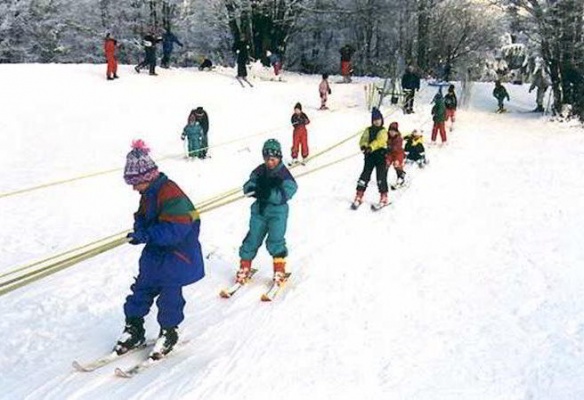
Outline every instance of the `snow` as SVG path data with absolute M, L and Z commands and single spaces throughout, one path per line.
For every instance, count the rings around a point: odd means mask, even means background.
M 491 83 L 474 83 L 468 108 L 461 110 L 447 146 L 427 146 L 431 163 L 425 170 L 409 169 L 410 187 L 389 194 L 394 204 L 374 214 L 367 205 L 378 199 L 373 179 L 364 206 L 355 212 L 348 209 L 363 162 L 359 155 L 299 178 L 299 191 L 292 201 L 288 233 L 290 285 L 272 304 L 258 301 L 271 277 L 271 259 L 263 248 L 253 264 L 260 269 L 254 282 L 228 301 L 217 296 L 220 289 L 231 284 L 238 261 L 237 250 L 247 229 L 250 200 L 242 200 L 203 214 L 201 240 L 206 259 L 207 278 L 185 289 L 187 304 L 181 335 L 190 340 L 161 364 L 127 381 L 113 376 L 113 368 L 138 361 L 144 352 L 89 374 L 73 372 L 72 360 L 87 361 L 110 351 L 123 326 L 123 303 L 137 269 L 140 246 L 121 246 L 1 297 L 0 388 L 5 399 L 231 399 L 502 399 L 572 399 L 584 397 L 584 305 L 580 298 L 584 284 L 584 215 L 579 207 L 584 191 L 580 165 L 584 152 L 583 129 L 576 125 L 555 123 L 528 111 L 535 106 L 534 94 L 527 94 L 528 86 L 507 85 L 511 98 L 507 114 L 496 114 Z M 92 65 L 0 65 L 1 106 L 0 194 L 106 170 L 114 172 L 1 198 L 0 273 L 130 228 L 139 197 L 123 182 L 121 170 L 132 139 L 144 138 L 160 166 L 196 203 L 241 185 L 261 159 L 261 143 L 270 136 L 279 139 L 286 150 L 292 145 L 289 119 L 298 100 L 312 121 L 308 128 L 312 155 L 365 128 L 371 119 L 364 106 L 364 77 L 351 84 L 331 84 L 330 111 L 317 111 L 319 77 L 286 73 L 286 83 L 253 80 L 254 88 L 240 88 L 230 68 L 207 73 L 189 69 L 160 70 L 158 78 L 133 72 L 131 66 L 120 66 L 119 81 L 105 81 L 105 67 Z M 203 105 L 210 116 L 210 160 L 184 161 L 180 134 L 191 108 Z M 425 86 L 416 100 L 415 114 L 405 116 L 385 105 L 386 123 L 398 120 L 403 132 L 422 127 L 429 142 L 431 101 L 436 89 Z M 356 138 L 291 171 L 298 174 L 359 151 Z M 158 335 L 154 306 L 146 325 L 149 338 Z

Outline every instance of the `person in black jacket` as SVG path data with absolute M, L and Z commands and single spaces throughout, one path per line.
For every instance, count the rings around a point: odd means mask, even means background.
M 156 65 L 156 44 L 162 41 L 162 38 L 158 35 L 156 35 L 153 31 L 144 36 L 143 40 L 143 44 L 145 52 L 145 59 L 139 64 L 135 67 L 136 72 L 139 73 L 141 68 L 149 66 L 149 75 L 157 75 L 155 71 Z
M 236 53 L 237 67 L 237 77 L 242 78 L 247 78 L 247 65 L 249 61 L 249 52 L 250 48 L 248 43 L 244 36 L 242 36 L 241 39 L 234 44 L 232 50 Z
M 415 92 L 420 89 L 420 79 L 418 75 L 414 72 L 414 67 L 410 65 L 402 77 L 401 83 L 404 94 L 404 113 L 409 114 L 414 112 L 413 109 Z

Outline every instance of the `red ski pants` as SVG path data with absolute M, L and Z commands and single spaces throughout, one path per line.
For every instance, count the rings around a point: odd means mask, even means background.
M 291 151 L 292 158 L 295 159 L 298 157 L 299 149 L 301 146 L 301 154 L 303 158 L 307 158 L 309 154 L 308 142 L 307 137 L 307 130 L 303 125 L 294 129 L 293 136 L 293 143 Z
M 440 135 L 442 142 L 446 142 L 447 140 L 445 126 L 445 122 L 435 122 L 433 126 L 431 138 L 431 141 L 434 142 L 436 141 L 438 130 L 440 133 Z
M 116 59 L 114 58 L 116 57 L 110 57 L 112 58 L 107 58 L 107 76 L 110 77 L 114 75 L 117 75 L 117 66 L 118 64 Z

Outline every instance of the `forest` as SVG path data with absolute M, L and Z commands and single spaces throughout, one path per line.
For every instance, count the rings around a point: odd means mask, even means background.
M 196 66 L 206 56 L 217 65 L 232 66 L 234 62 L 233 43 L 243 37 L 249 40 L 251 58 L 266 62 L 266 51 L 280 55 L 286 70 L 304 73 L 339 73 L 339 48 L 348 45 L 354 49 L 353 62 L 354 74 L 395 78 L 402 74 L 407 65 L 413 65 L 423 77 L 437 77 L 446 65 L 452 68 L 451 80 L 493 80 L 514 81 L 529 82 L 540 58 L 552 84 L 553 113 L 584 119 L 584 3 L 580 0 L 3 0 L 0 4 L 0 63 L 104 63 L 103 40 L 108 32 L 118 41 L 120 63 L 134 64 L 139 62 L 143 54 L 142 37 L 147 33 L 171 30 L 185 45 L 175 52 L 173 63 L 180 67 Z

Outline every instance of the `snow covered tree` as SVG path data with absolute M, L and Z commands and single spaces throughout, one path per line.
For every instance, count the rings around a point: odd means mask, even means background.
M 515 18 L 519 20 L 538 47 L 537 49 L 543 58 L 551 76 L 554 101 L 553 110 L 555 114 L 566 114 L 578 115 L 584 120 L 584 3 L 580 0 L 503 0 L 501 4 L 512 9 L 518 9 L 523 12 L 513 14 Z M 569 111 L 564 111 L 566 104 Z

